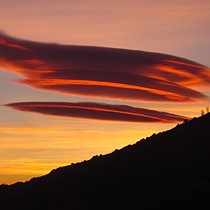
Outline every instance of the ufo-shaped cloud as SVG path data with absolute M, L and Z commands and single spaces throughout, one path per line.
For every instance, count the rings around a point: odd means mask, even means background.
M 194 84 L 202 84 L 210 82 L 210 71 L 205 67 L 197 63 L 181 58 L 164 54 L 130 50 L 99 47 L 81 46 L 63 45 L 48 43 L 42 43 L 16 39 L 2 34 L 0 34 L 0 63 L 9 69 L 22 74 L 26 77 L 18 82 L 37 88 L 69 94 L 73 94 L 91 97 L 103 97 L 114 99 L 119 99 L 142 101 L 140 100 L 160 101 L 190 102 L 205 96 L 201 93 L 189 87 Z
M 86 97 L 94 97 L 142 101 L 173 102 L 191 102 L 205 97 L 205 95 L 193 89 L 194 85 L 201 84 L 210 84 L 210 72 L 208 68 L 195 62 L 171 55 L 134 50 L 84 46 L 65 45 L 50 43 L 42 43 L 18 39 L 10 37 L 4 34 L 0 34 L 0 64 L 8 69 L 21 74 L 25 77 L 18 81 L 23 84 L 48 91 L 54 91 L 62 93 L 80 95 Z M 167 122 L 182 121 L 185 117 L 168 113 L 122 105 L 116 105 L 92 103 L 74 103 L 25 102 L 21 103 L 15 103 L 6 105 L 19 110 L 34 112 L 51 115 L 107 120 L 138 122 Z

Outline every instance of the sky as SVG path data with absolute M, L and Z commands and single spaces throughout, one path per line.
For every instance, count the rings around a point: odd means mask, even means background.
M 171 128 L 185 119 L 201 116 L 201 110 L 205 110 L 210 104 L 210 69 L 210 2 L 206 0 L 179 0 L 175 1 L 157 0 L 114 0 L 110 1 L 90 0 L 74 0 L 16 1 L 12 0 L 4 1 L 0 0 L 0 147 L 0 183 L 10 184 L 19 181 L 25 181 L 35 176 L 41 176 L 58 167 L 89 159 L 94 155 L 105 154 L 137 141 L 148 136 Z

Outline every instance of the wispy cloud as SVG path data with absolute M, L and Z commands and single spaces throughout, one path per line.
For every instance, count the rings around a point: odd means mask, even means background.
M 119 98 L 129 100 L 169 101 L 184 102 L 190 102 L 205 97 L 202 93 L 192 89 L 190 85 L 210 83 L 210 72 L 208 68 L 189 60 L 165 54 L 130 50 L 99 47 L 82 46 L 62 45 L 50 43 L 40 43 L 13 38 L 0 33 L 0 64 L 1 64 L 16 72 L 23 74 L 25 78 L 18 81 L 36 88 L 70 94 L 95 97 L 103 97 L 115 99 Z
M 77 103 L 52 102 L 51 102 L 24 102 L 20 103 L 15 103 L 5 105 L 18 110 L 39 113 L 47 115 L 57 116 L 72 117 L 93 119 L 104 120 L 118 121 L 135 122 L 147 122 L 151 123 L 155 122 L 168 123 L 182 121 L 187 118 L 183 116 L 171 114 L 170 113 L 155 111 L 147 109 L 139 108 L 123 105 L 114 105 L 98 103 L 83 102 Z

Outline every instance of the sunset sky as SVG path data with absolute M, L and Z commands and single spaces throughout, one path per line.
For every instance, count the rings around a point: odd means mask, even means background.
M 92 0 L 68 0 L 4 1 L 0 0 L 0 139 L 0 183 L 11 183 L 28 180 L 33 177 L 43 175 L 55 168 L 88 159 L 97 154 L 105 154 L 137 141 L 152 134 L 171 128 L 185 119 L 200 116 L 201 110 L 205 110 L 210 104 L 210 28 L 210 0 L 178 0 L 174 1 L 158 0 L 114 0 L 110 1 Z

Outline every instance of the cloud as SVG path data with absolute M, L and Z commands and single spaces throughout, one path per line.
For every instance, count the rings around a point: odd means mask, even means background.
M 39 113 L 47 115 L 55 116 L 72 117 L 92 119 L 103 120 L 117 121 L 134 122 L 139 122 L 158 123 L 156 122 L 165 123 L 171 123 L 179 121 L 182 121 L 189 118 L 182 116 L 173 114 L 165 112 L 161 112 L 147 109 L 139 108 L 134 107 L 125 105 L 113 105 L 101 103 L 79 102 L 80 103 L 48 102 L 21 102 L 19 103 L 13 103 L 5 105 L 6 106 L 22 111 L 32 112 Z
M 0 34 L 0 64 L 15 72 L 23 74 L 25 78 L 18 82 L 37 88 L 49 91 L 56 91 L 62 93 L 73 94 L 91 97 L 102 97 L 115 99 L 119 99 L 142 101 L 165 101 L 188 102 L 194 101 L 205 97 L 202 93 L 192 89 L 191 85 L 210 83 L 210 72 L 208 68 L 192 61 L 170 55 L 165 54 L 131 50 L 99 47 L 64 45 L 49 43 L 42 43 L 23 40 L 10 37 L 4 34 Z

